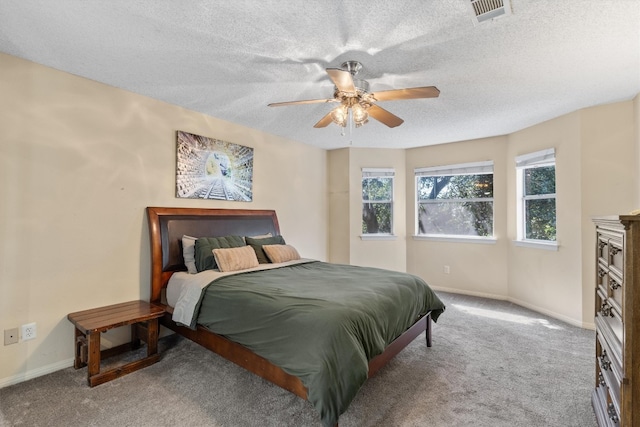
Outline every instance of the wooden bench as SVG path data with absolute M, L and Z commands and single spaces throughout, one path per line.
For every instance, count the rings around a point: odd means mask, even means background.
M 91 387 L 101 384 L 150 365 L 160 360 L 157 350 L 158 336 L 158 318 L 164 315 L 164 308 L 141 301 L 131 301 L 128 302 L 81 311 L 69 314 L 67 319 L 75 325 L 75 352 L 74 367 L 78 369 L 88 365 L 87 379 Z M 107 358 L 117 354 L 139 348 L 141 340 L 147 343 L 147 355 L 143 358 L 100 373 L 101 358 Z M 100 346 L 100 334 L 110 329 L 127 325 L 131 325 L 131 341 L 122 345 L 101 351 Z

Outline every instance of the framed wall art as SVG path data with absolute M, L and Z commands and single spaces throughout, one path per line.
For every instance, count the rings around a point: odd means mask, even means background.
M 193 134 L 182 131 L 177 132 L 176 197 L 181 198 L 225 200 L 236 201 L 252 201 L 253 148 L 248 147 L 216 139 Z

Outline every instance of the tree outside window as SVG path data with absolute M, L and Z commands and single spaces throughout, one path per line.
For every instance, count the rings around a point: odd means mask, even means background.
M 519 201 L 518 212 L 518 219 L 519 225 L 518 240 L 525 240 L 556 241 L 556 194 L 555 171 L 555 149 L 550 149 L 517 157 L 516 162 L 518 174 L 518 180 L 520 184 L 518 197 Z
M 556 241 L 556 212 L 555 189 L 555 166 L 527 168 L 523 171 L 524 187 L 523 207 L 524 213 L 524 235 L 525 239 L 543 240 L 552 241 Z
M 469 164 L 453 165 L 431 168 L 416 169 L 417 203 L 417 227 L 419 235 L 433 235 L 489 237 L 493 237 L 493 162 L 480 162 Z
M 393 234 L 393 191 L 394 171 L 391 169 L 363 169 L 362 186 L 362 234 Z

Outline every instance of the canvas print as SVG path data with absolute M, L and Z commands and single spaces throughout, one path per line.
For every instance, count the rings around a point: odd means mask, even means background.
M 190 198 L 241 201 L 252 201 L 253 148 L 185 132 L 177 131 L 177 140 L 176 197 L 183 198 Z

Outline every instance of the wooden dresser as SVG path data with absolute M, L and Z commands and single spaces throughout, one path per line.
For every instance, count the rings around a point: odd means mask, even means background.
M 597 236 L 596 247 L 596 296 L 595 300 L 596 350 L 596 380 L 595 389 L 592 395 L 592 402 L 599 426 L 640 427 L 640 216 L 623 215 L 594 218 Z

